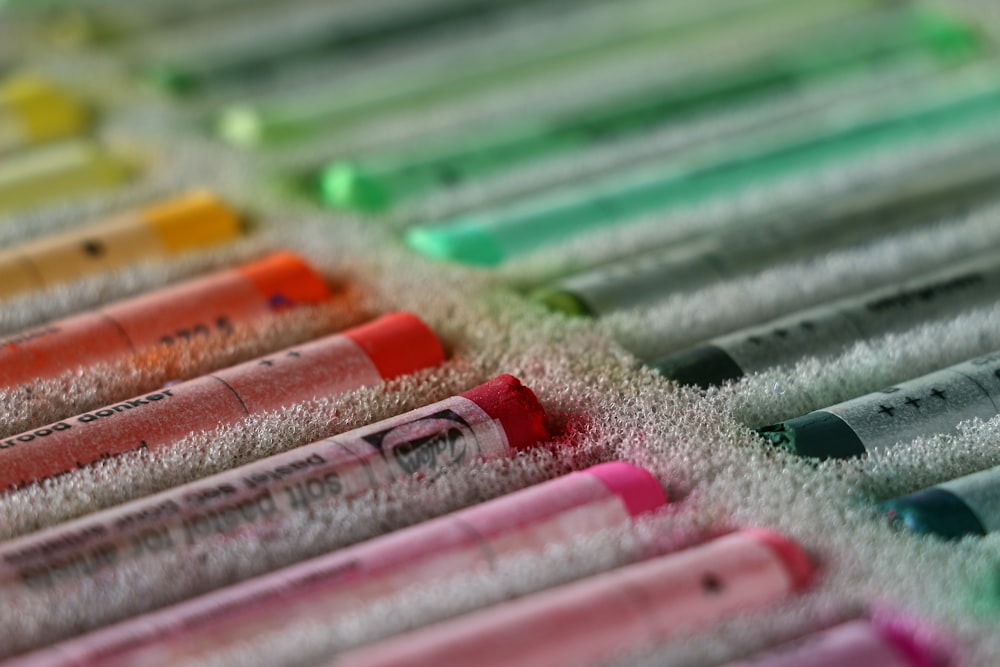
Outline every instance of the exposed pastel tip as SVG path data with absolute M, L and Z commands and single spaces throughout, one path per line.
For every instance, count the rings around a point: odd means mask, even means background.
M 507 436 L 508 442 L 512 450 L 523 449 L 549 439 L 550 435 L 545 424 L 546 413 L 532 390 L 521 383 L 519 379 L 509 374 L 503 374 L 465 392 L 460 395 L 473 401 L 495 420 L 500 422 Z
M 621 498 L 631 516 L 635 517 L 652 511 L 667 504 L 668 500 L 659 480 L 645 469 L 623 461 L 615 461 L 594 466 L 580 472 L 596 477 L 612 492 Z
M 418 316 L 405 312 L 398 312 L 384 315 L 372 321 L 346 331 L 342 333 L 359 345 L 372 361 L 383 379 L 390 379 L 440 364 L 445 360 L 445 354 L 441 344 L 435 333 Z
M 769 547 L 781 560 L 792 581 L 793 588 L 798 589 L 805 587 L 812 579 L 815 568 L 811 561 L 801 546 L 790 538 L 773 530 L 761 528 L 751 528 L 740 531 L 746 535 Z

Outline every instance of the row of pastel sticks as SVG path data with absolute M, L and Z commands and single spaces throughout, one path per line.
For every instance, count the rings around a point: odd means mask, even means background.
M 484 568 L 655 512 L 667 502 L 659 481 L 641 468 L 622 462 L 602 464 L 510 495 L 157 610 L 156 596 L 136 600 L 136 580 L 179 599 L 225 582 L 225 560 L 245 558 L 242 548 L 258 542 L 275 551 L 325 509 L 407 476 L 435 473 L 485 457 L 508 456 L 547 440 L 544 411 L 532 392 L 511 376 L 502 376 L 462 394 L 377 423 L 0 544 L 6 653 L 17 653 L 63 638 L 67 640 L 9 660 L 10 665 L 134 665 L 244 662 L 248 650 L 267 664 L 325 663 L 329 654 L 304 656 L 283 638 L 290 623 L 320 619 L 337 664 L 462 665 L 469 664 L 577 665 L 697 630 L 731 614 L 772 604 L 809 583 L 814 566 L 796 543 L 777 533 L 758 529 L 733 533 L 673 554 L 653 555 L 629 566 L 400 636 L 362 646 L 355 633 L 340 638 L 329 629 L 368 601 Z M 348 390 L 440 363 L 445 355 L 435 335 L 415 316 L 399 313 L 296 347 L 10 437 L 3 442 L 5 485 L 18 486 L 72 473 L 73 469 L 135 450 L 158 450 L 190 430 L 235 420 L 284 402 Z M 830 666 L 855 656 L 873 665 L 944 665 L 946 650 L 900 619 L 880 616 L 835 627 L 806 645 L 753 664 L 796 664 L 796 654 Z M 182 285 L 165 296 L 143 296 L 98 318 L 78 318 L 78 329 L 93 327 L 154 302 L 162 309 L 184 295 Z M 74 327 L 57 322 L 3 349 L 28 355 L 43 339 L 74 336 Z M 223 572 L 173 579 L 175 571 L 198 566 L 206 552 Z M 198 281 L 203 289 L 224 289 L 222 276 Z M 227 272 L 245 281 L 253 269 Z
M 761 96 L 735 141 L 736 148 L 698 145 L 678 167 L 654 150 L 639 174 L 607 180 L 600 159 L 586 180 L 573 175 L 573 189 L 526 202 L 522 211 L 415 227 L 406 234 L 410 245 L 431 255 L 490 264 L 560 244 L 587 226 L 626 229 L 627 222 L 769 182 L 806 168 L 866 159 L 877 151 L 903 150 L 929 133 L 982 145 L 992 108 L 989 76 L 956 68 L 987 50 L 977 33 L 936 13 L 849 2 L 818 9 L 803 3 L 731 3 L 737 18 L 688 3 L 633 3 L 635 14 L 599 5 L 567 14 L 565 3 L 540 3 L 510 17 L 476 1 L 475 22 L 493 16 L 482 33 L 449 2 L 426 3 L 440 14 L 420 22 L 424 40 L 405 50 L 392 26 L 328 49 L 322 20 L 379 23 L 358 4 L 306 3 L 290 37 L 245 40 L 234 58 L 225 40 L 201 39 L 207 51 L 190 53 L 189 25 L 173 38 L 187 60 L 147 69 L 151 78 L 187 96 L 254 93 L 263 66 L 307 79 L 311 72 L 355 68 L 343 55 L 370 48 L 354 76 L 354 90 L 307 96 L 271 81 L 275 104 L 243 103 L 220 114 L 220 132 L 242 143 L 311 139 L 328 131 L 348 135 L 380 113 L 419 114 L 431 97 L 460 106 L 463 95 L 557 79 L 573 94 L 570 105 L 555 104 L 515 124 L 483 123 L 473 108 L 436 138 L 393 143 L 384 151 L 352 148 L 330 165 L 304 170 L 304 183 L 331 204 L 379 212 L 550 160 L 572 160 L 629 140 L 642 141 L 677 109 L 693 116 Z M 10 606 L 22 648 L 139 612 L 144 600 L 116 610 L 107 598 L 142 596 L 138 591 L 116 594 L 117 566 L 131 573 L 156 565 L 177 598 L 193 593 L 179 571 L 198 568 L 197 554 L 177 558 L 180 544 L 225 544 L 231 569 L 296 510 L 316 511 L 326 498 L 359 494 L 370 485 L 465 457 L 463 430 L 486 429 L 484 418 L 463 400 L 337 437 L 321 451 L 302 450 L 188 487 L 77 522 L 40 542 L 27 535 L 11 558 L 22 582 L 33 587 Z M 610 526 L 663 503 L 656 484 L 628 466 L 614 464 L 535 488 L 532 500 L 514 497 L 343 552 L 116 625 L 26 659 L 41 663 L 148 664 L 155 659 L 244 661 L 250 655 L 268 665 L 295 654 L 303 635 L 286 632 L 289 618 L 324 619 L 309 638 L 329 631 L 328 618 L 367 599 L 391 596 L 399 583 L 433 582 L 436 573 L 555 545 L 562 525 L 573 535 Z M 338 658 L 338 664 L 465 664 L 498 659 L 519 664 L 575 664 L 695 629 L 740 606 L 765 605 L 805 582 L 810 569 L 792 543 L 769 532 L 738 534 L 546 594 L 531 597 Z M 160 448 L 190 429 L 226 423 L 289 401 L 341 390 L 339 380 L 374 382 L 411 369 L 391 352 L 403 348 L 438 359 L 425 329 L 403 314 L 208 376 L 144 392 L 4 439 L 12 486 L 68 475 L 72 469 Z M 16 336 L 25 350 L 38 338 L 57 373 L 81 362 L 57 356 L 83 347 L 63 336 L 79 327 L 104 355 L 132 351 L 156 363 L 165 343 L 213 341 L 240 326 L 244 296 L 248 316 L 325 301 L 325 288 L 299 276 L 287 282 L 271 273 L 302 262 L 282 255 L 265 268 L 250 266 L 179 289 L 173 298 L 150 298 L 106 306 L 98 315 Z M 931 664 L 939 658 L 893 620 L 876 619 L 846 625 L 769 664 L 841 663 L 860 654 L 872 664 Z M 846 93 L 873 96 L 878 85 L 899 78 L 925 87 L 843 108 L 871 122 L 849 128 L 808 115 Z M 698 61 L 736 34 L 749 35 L 747 20 L 758 35 L 693 73 L 659 80 L 639 66 L 661 57 Z M 509 378 L 463 397 L 502 425 L 508 448 L 519 448 L 509 416 L 487 397 L 525 394 Z M 223 283 L 236 316 L 188 312 L 176 320 L 169 304 L 203 300 Z M 588 84 L 599 64 L 604 82 L 629 74 L 616 96 L 622 105 L 571 87 L 574 72 Z M 464 34 L 447 51 L 402 65 L 380 55 L 381 43 L 409 56 Z M 584 52 L 550 39 L 553 24 L 570 34 L 600 25 Z M 97 12 L 70 26 L 116 37 L 115 14 Z M 527 185 L 512 184 L 506 192 L 520 193 L 561 182 L 566 172 L 555 169 Z M 847 225 L 845 216 L 813 231 L 815 253 Z M 308 374 L 321 367 L 310 354 L 337 355 L 338 380 Z M 749 240 L 767 232 L 797 249 L 810 243 L 775 226 L 746 234 Z M 549 303 L 589 312 L 586 297 L 540 294 Z M 250 26 L 287 12 L 263 6 L 238 29 L 256 37 Z M 791 85 L 803 86 L 798 117 L 781 108 Z M 495 434 L 476 438 L 479 454 L 504 453 Z M 500 53 L 517 56 L 518 70 L 490 69 Z M 636 17 L 617 32 L 603 29 L 615 13 Z M 119 18 L 139 29 L 151 15 L 125 12 Z M 42 378 L 43 366 L 36 357 L 25 363 L 32 381 Z M 979 280 L 958 278 L 937 291 L 962 290 Z M 863 240 L 878 215 L 857 224 L 854 239 Z M 199 27 L 214 38 L 232 17 Z M 913 209 L 935 199 L 928 179 Z M 956 185 L 989 178 L 989 164 Z M 468 76 L 456 76 L 450 63 L 476 65 Z M 678 235 L 667 231 L 646 236 L 646 244 Z M 660 49 L 679 33 L 691 42 Z M 708 128 L 726 127 L 725 118 L 702 120 Z M 65 613 L 23 613 L 61 605 Z M 166 23 L 184 20 L 181 2 Z M 51 627 L 19 629 L 47 617 Z M 430 31 L 442 17 L 459 23 Z M 534 420 L 528 437 L 545 439 Z M 722 245 L 745 245 L 721 233 Z M 128 562 L 122 554 L 157 560 Z M 321 665 L 329 653 L 307 657 Z M 360 347 L 368 358 L 345 353 Z

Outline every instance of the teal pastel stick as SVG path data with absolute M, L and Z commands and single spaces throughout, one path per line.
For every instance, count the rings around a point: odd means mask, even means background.
M 757 150 L 747 150 L 734 157 L 687 168 L 671 164 L 660 173 L 625 181 L 588 183 L 571 191 L 529 199 L 510 205 L 431 225 L 415 226 L 405 233 L 405 242 L 413 249 L 431 258 L 492 267 L 510 258 L 565 239 L 585 231 L 620 225 L 648 213 L 659 213 L 771 183 L 804 172 L 912 142 L 924 142 L 939 135 L 957 135 L 992 127 L 1000 115 L 1000 86 L 994 80 L 984 87 L 944 100 L 939 100 L 842 130 Z

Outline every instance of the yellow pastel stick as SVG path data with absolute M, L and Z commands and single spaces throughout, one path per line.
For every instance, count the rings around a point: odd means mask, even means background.
M 0 212 L 7 212 L 49 202 L 57 199 L 101 190 L 121 183 L 127 179 L 130 171 L 124 161 L 91 140 L 78 139 L 36 148 L 15 155 L 0 161 Z
M 0 153 L 56 139 L 79 135 L 86 131 L 89 123 L 89 115 L 85 107 L 73 96 L 46 79 L 32 75 L 16 75 L 0 83 Z
M 28 291 L 48 287 L 102 271 L 125 266 L 149 259 L 164 258 L 193 249 L 223 242 L 239 234 L 241 223 L 234 211 L 209 191 L 195 191 L 130 212 L 26 243 L 0 252 L 0 297 L 5 298 Z

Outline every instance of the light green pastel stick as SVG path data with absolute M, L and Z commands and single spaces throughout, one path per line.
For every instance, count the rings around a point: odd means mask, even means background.
M 924 141 L 942 134 L 959 134 L 995 126 L 1000 115 L 1000 83 L 994 80 L 971 91 L 956 91 L 955 96 L 923 104 L 918 107 L 844 129 L 767 148 L 743 150 L 735 156 L 704 164 L 667 166 L 662 172 L 622 181 L 607 182 L 596 179 L 560 193 L 545 195 L 448 221 L 410 228 L 405 235 L 407 245 L 428 257 L 476 265 L 495 266 L 509 258 L 564 239 L 587 230 L 618 225 L 653 211 L 659 212 L 759 186 L 806 171 L 892 147 Z
M 949 63 L 979 53 L 979 40 L 969 29 L 935 13 L 921 10 L 908 10 L 879 15 L 846 27 L 839 25 L 792 46 L 738 64 L 734 69 L 667 84 L 660 89 L 647 90 L 632 99 L 617 99 L 596 108 L 566 114 L 550 120 L 517 121 L 496 131 L 487 127 L 421 151 L 350 161 L 335 161 L 321 171 L 318 184 L 321 199 L 331 206 L 371 212 L 383 210 L 403 199 L 492 174 L 535 159 L 584 148 L 594 143 L 638 133 L 654 125 L 722 105 L 811 83 L 846 71 L 870 69 L 907 53 L 920 57 L 933 57 Z
M 374 114 L 408 112 L 463 97 L 470 97 L 506 85 L 561 76 L 613 60 L 639 57 L 665 59 L 665 53 L 676 52 L 670 66 L 678 68 L 687 56 L 706 57 L 710 45 L 716 52 L 730 49 L 738 53 L 747 40 L 761 39 L 768 41 L 787 39 L 786 34 L 807 31 L 834 21 L 865 14 L 881 4 L 878 0 L 849 0 L 831 3 L 804 3 L 793 0 L 760 0 L 727 4 L 732 10 L 721 13 L 709 3 L 679 3 L 650 3 L 643 11 L 611 21 L 619 5 L 600 5 L 593 16 L 610 15 L 606 21 L 596 21 L 581 33 L 573 29 L 579 17 L 572 13 L 550 25 L 532 40 L 515 41 L 505 32 L 491 49 L 448 51 L 443 59 L 433 50 L 414 59 L 414 63 L 400 62 L 355 78 L 343 78 L 317 93 L 316 87 L 287 94 L 268 103 L 240 103 L 223 111 L 216 122 L 219 134 L 228 140 L 239 145 L 257 145 L 310 138 L 320 132 L 343 131 L 358 122 L 370 122 Z M 697 53 L 684 50 L 697 47 Z

